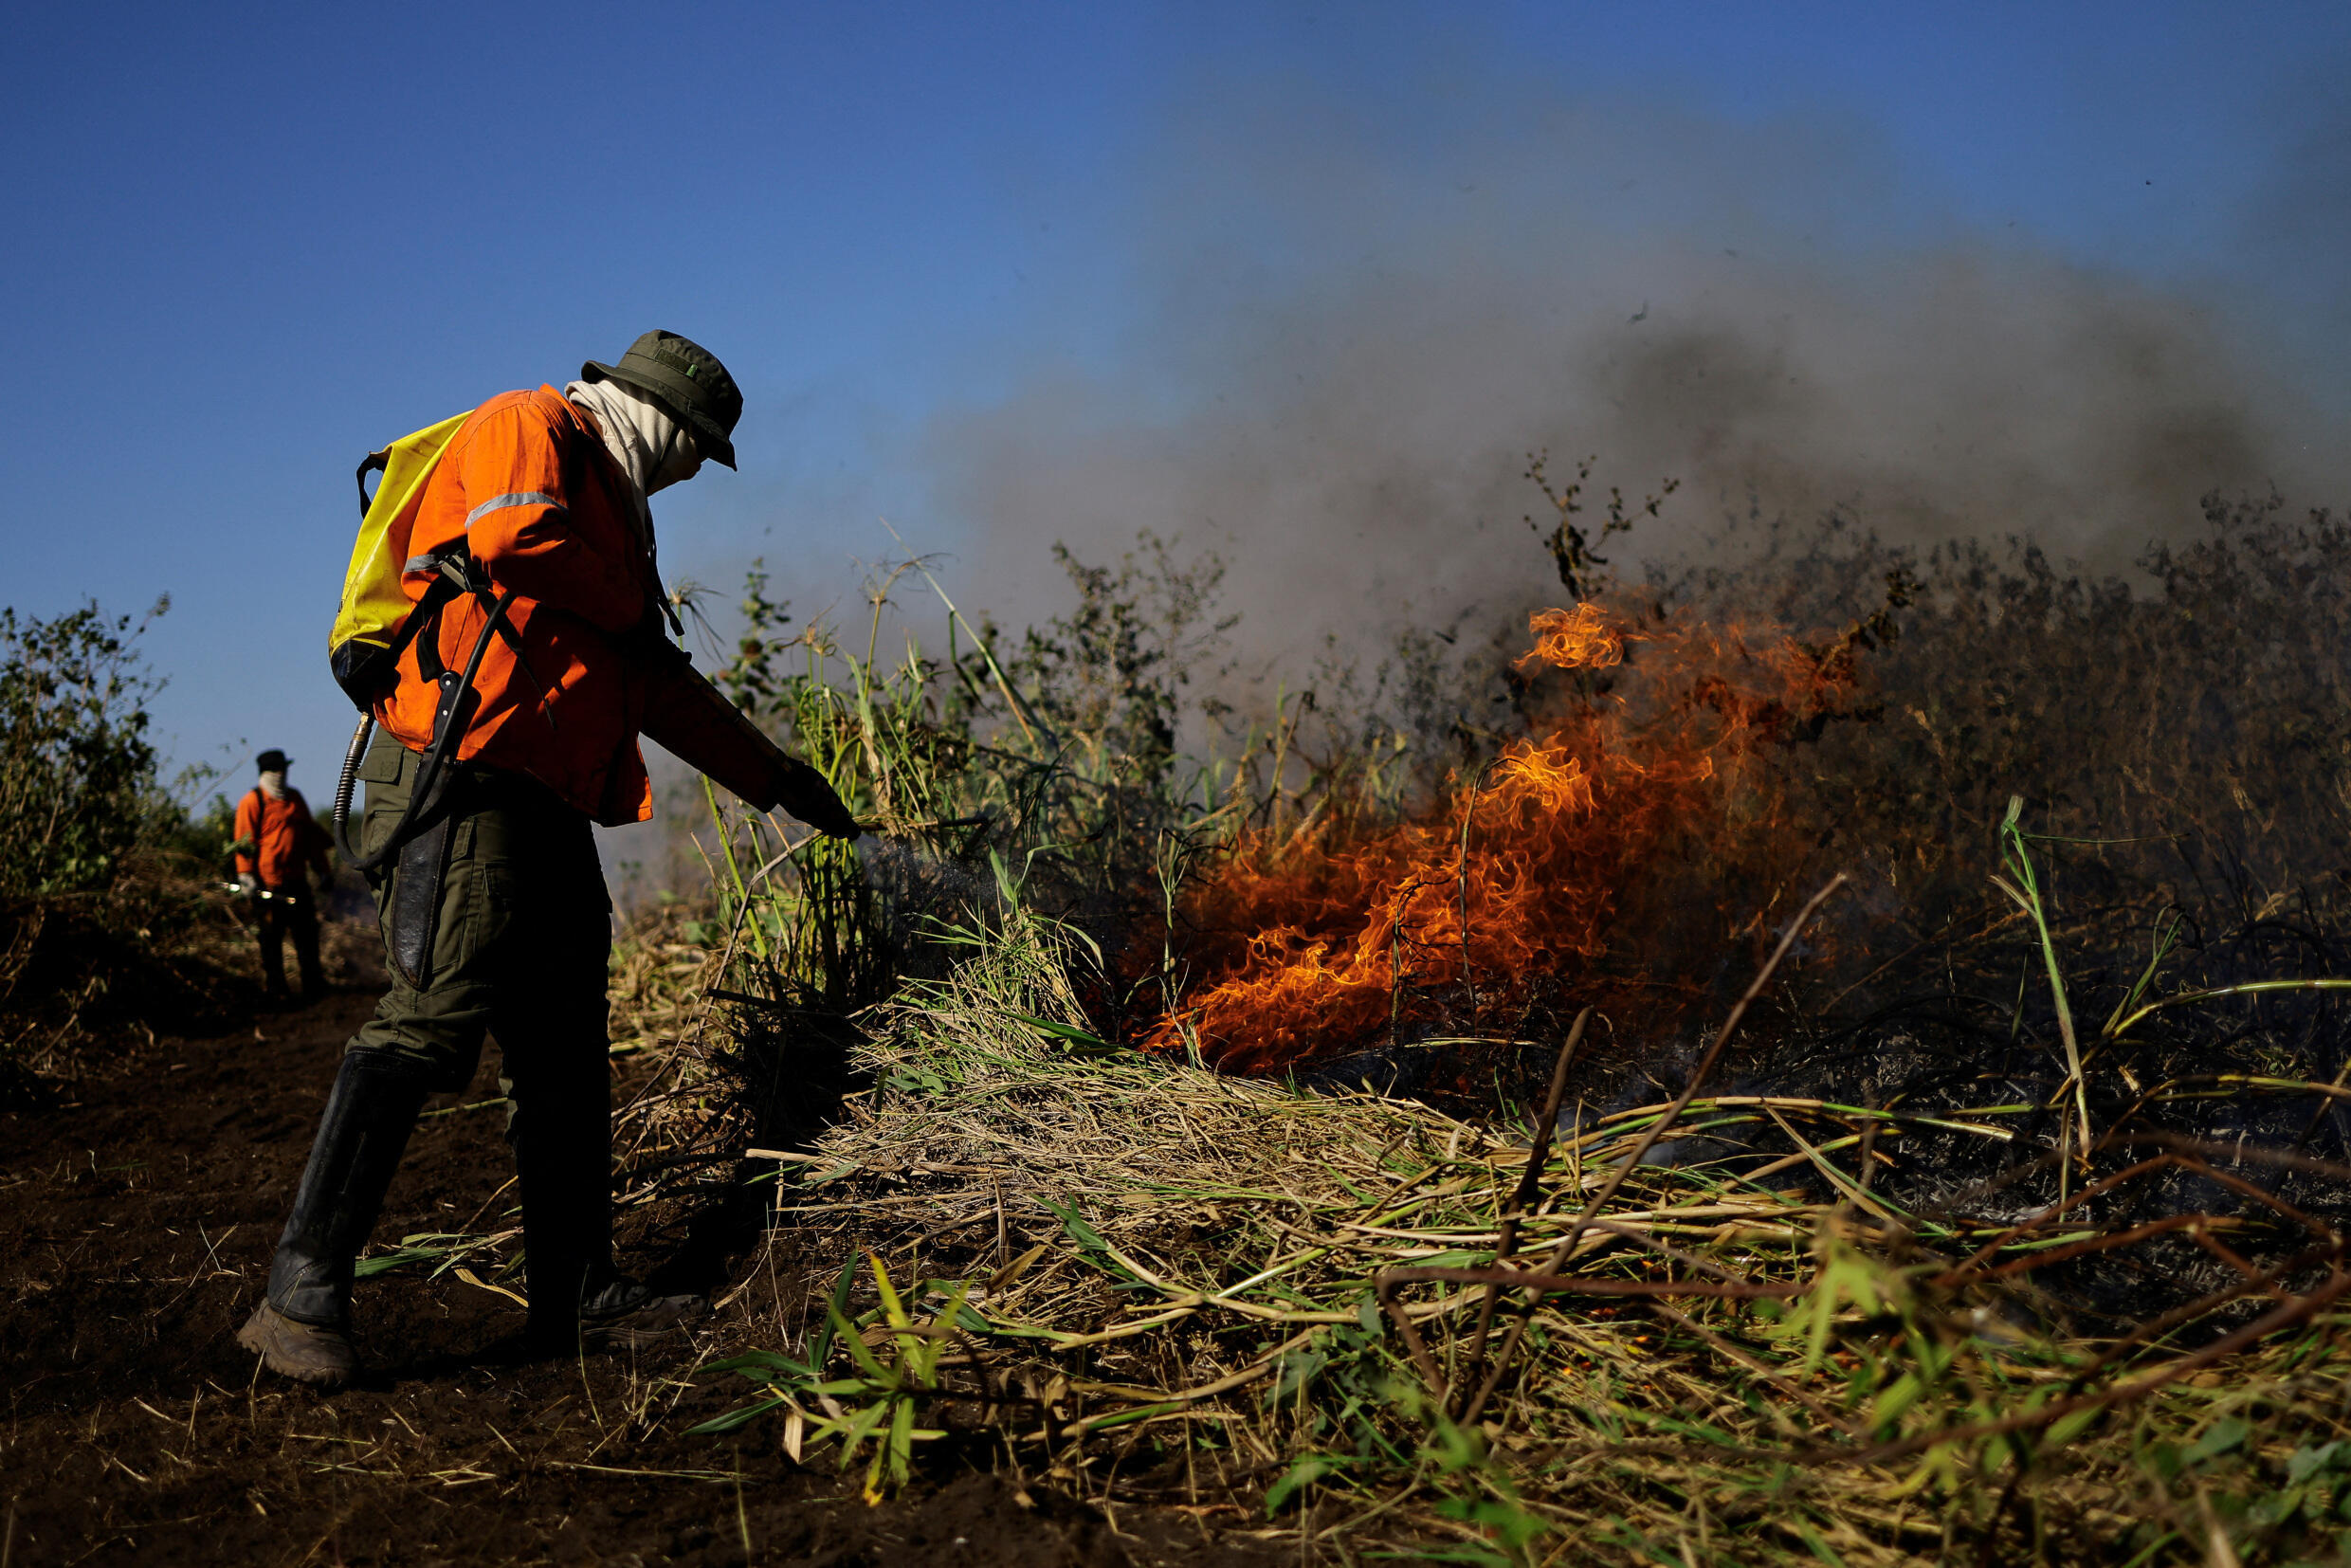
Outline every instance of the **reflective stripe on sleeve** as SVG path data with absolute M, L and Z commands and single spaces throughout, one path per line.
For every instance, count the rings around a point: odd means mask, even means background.
M 468 528 L 475 522 L 491 512 L 511 507 L 526 505 L 544 505 L 558 511 L 565 510 L 554 496 L 543 492 L 507 493 L 494 498 L 472 509 L 466 517 L 465 524 Z

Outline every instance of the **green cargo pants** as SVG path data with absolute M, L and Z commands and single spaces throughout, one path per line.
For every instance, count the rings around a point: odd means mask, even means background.
M 444 806 L 453 819 L 426 990 L 417 990 L 392 964 L 392 987 L 351 1046 L 405 1056 L 441 1090 L 458 1090 L 471 1081 L 485 1034 L 496 1035 L 507 1067 L 583 1061 L 607 1071 L 607 986 L 611 906 L 588 818 L 524 775 L 455 763 Z M 421 757 L 379 730 L 359 772 L 367 786 L 362 848 L 374 853 L 408 804 Z M 379 872 L 374 890 L 379 915 L 389 920 L 396 872 L 389 864 Z
M 412 1070 L 437 1089 L 461 1090 L 472 1079 L 486 1034 L 497 1038 L 523 1209 L 532 1317 L 552 1323 L 567 1318 L 610 1277 L 610 1083 L 607 989 L 611 907 L 588 817 L 518 773 L 451 763 L 456 772 L 443 799 L 451 826 L 425 986 L 420 990 L 391 961 L 392 988 L 347 1048 Z M 371 854 L 383 843 L 409 800 L 422 758 L 379 730 L 359 772 L 367 785 L 362 846 Z M 374 893 L 388 941 L 398 871 L 396 858 L 377 872 Z

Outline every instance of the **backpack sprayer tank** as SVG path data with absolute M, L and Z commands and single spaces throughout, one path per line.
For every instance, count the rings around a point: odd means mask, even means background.
M 494 595 L 485 573 L 463 551 L 426 561 L 410 556 L 411 536 L 427 483 L 470 410 L 401 438 L 365 459 L 356 470 L 361 520 L 329 646 L 334 679 L 362 713 L 345 757 L 332 805 L 332 830 L 338 850 L 359 870 L 370 873 L 391 857 L 439 800 L 447 757 L 465 729 L 474 702 L 473 680 L 491 638 L 500 629 L 512 594 Z M 374 727 L 374 705 L 394 687 L 400 655 L 419 635 L 430 635 L 444 605 L 463 593 L 473 593 L 488 606 L 489 616 L 462 673 L 445 669 L 439 677 L 432 736 L 413 793 L 386 843 L 372 855 L 359 853 L 348 836 L 348 816 L 358 767 Z M 438 574 L 422 598 L 410 600 L 403 579 L 410 571 L 430 567 Z M 366 483 L 371 471 L 382 476 L 372 495 Z

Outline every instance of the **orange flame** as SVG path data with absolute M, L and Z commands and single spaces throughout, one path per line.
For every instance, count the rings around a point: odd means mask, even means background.
M 1603 612 L 1595 605 L 1580 602 L 1573 611 L 1543 610 L 1530 615 L 1530 630 L 1538 639 L 1534 648 L 1515 662 L 1513 667 L 1523 673 L 1533 665 L 1547 664 L 1562 669 L 1609 667 L 1623 662 L 1625 634 L 1608 625 Z
M 1722 820 L 1729 772 L 1762 740 L 1823 708 L 1850 676 L 1790 641 L 1752 651 L 1739 632 L 1631 630 L 1591 603 L 1531 616 L 1535 646 L 1516 668 L 1599 671 L 1627 663 L 1628 642 L 1666 643 L 1651 720 L 1636 727 L 1624 696 L 1586 697 L 1545 735 L 1510 741 L 1476 779 L 1453 781 L 1439 803 L 1422 815 L 1361 835 L 1321 827 L 1284 842 L 1268 831 L 1246 836 L 1216 873 L 1186 894 L 1180 909 L 1194 939 L 1188 957 L 1203 978 L 1146 1039 L 1152 1048 L 1181 1049 L 1188 1031 L 1208 1060 L 1229 1070 L 1271 1074 L 1397 1034 L 1433 1019 L 1516 1013 L 1537 982 L 1586 968 L 1606 950 L 1619 903 L 1671 833 Z

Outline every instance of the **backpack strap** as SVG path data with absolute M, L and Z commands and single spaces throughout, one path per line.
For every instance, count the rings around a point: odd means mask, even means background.
M 415 643 L 419 675 L 428 682 L 437 681 L 446 668 L 438 648 L 440 615 L 447 604 L 458 596 L 461 591 L 446 572 L 436 575 L 407 618 L 386 655 L 388 665 L 393 665 L 410 642 Z M 432 634 L 424 635 L 428 625 Z
M 418 674 L 427 683 L 437 683 L 447 670 L 439 649 L 438 621 L 444 607 L 465 593 L 471 593 L 488 617 L 484 636 L 493 633 L 509 647 L 519 668 L 538 691 L 538 711 L 552 730 L 558 728 L 553 709 L 555 693 L 529 664 L 520 634 L 501 609 L 496 588 L 461 538 L 441 552 L 412 558 L 408 564 L 410 570 L 433 570 L 437 574 L 404 625 L 388 656 L 394 664 L 411 637 L 416 640 Z M 423 634 L 429 621 L 432 634 Z

